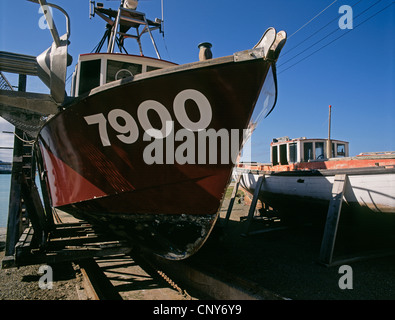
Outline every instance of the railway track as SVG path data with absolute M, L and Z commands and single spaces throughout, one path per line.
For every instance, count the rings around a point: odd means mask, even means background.
M 78 263 L 83 279 L 86 296 L 82 299 L 99 300 L 267 300 L 281 300 L 286 299 L 255 284 L 217 270 L 207 272 L 183 262 L 176 262 L 164 260 L 153 256 L 147 256 L 133 251 L 131 255 L 116 255 L 79 261 Z
M 86 259 L 77 262 L 82 276 L 85 295 L 82 299 L 97 300 L 197 300 L 211 298 L 204 294 L 193 289 L 191 294 L 183 287 L 174 281 L 163 271 L 151 261 L 138 254 L 135 253 L 131 255 L 116 255 L 92 259 Z
M 60 212 L 58 222 L 44 250 L 37 250 L 32 244 L 34 229 L 30 227 L 25 230 L 16 246 L 16 255 L 3 258 L 2 265 L 7 268 L 35 264 L 53 264 L 67 262 L 74 262 L 75 267 L 79 269 L 83 280 L 84 293 L 81 299 L 100 300 L 183 300 L 220 299 L 224 300 L 239 299 L 278 299 L 275 295 L 261 294 L 264 290 L 253 285 L 246 284 L 242 281 L 236 282 L 233 275 L 222 276 L 219 270 L 202 271 L 201 268 L 181 261 L 169 261 L 136 249 L 131 249 L 129 244 L 114 238 L 94 228 L 86 222 L 72 219 Z
M 14 267 L 40 263 L 53 264 L 73 261 L 76 268 L 80 269 L 83 281 L 84 293 L 81 299 L 100 300 L 230 300 L 282 299 L 283 298 L 266 290 L 258 285 L 239 279 L 232 274 L 224 274 L 223 270 L 208 269 L 210 264 L 205 263 L 198 265 L 189 260 L 183 261 L 169 261 L 139 250 L 133 249 L 127 244 L 95 229 L 84 221 L 68 221 L 62 216 L 53 233 L 44 251 L 32 248 L 33 228 L 27 228 L 21 237 L 16 247 L 16 254 L 2 260 L 3 267 Z

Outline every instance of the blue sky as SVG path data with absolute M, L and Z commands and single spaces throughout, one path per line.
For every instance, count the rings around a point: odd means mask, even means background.
M 202 0 L 198 1 L 178 0 L 164 0 L 165 38 L 157 33 L 155 37 L 163 59 L 170 60 L 180 64 L 198 60 L 198 43 L 207 41 L 212 43 L 214 57 L 224 56 L 253 47 L 268 27 L 285 30 L 290 37 L 278 61 L 278 101 L 275 110 L 261 122 L 253 137 L 253 160 L 263 162 L 269 161 L 269 145 L 273 137 L 287 136 L 294 138 L 304 136 L 311 138 L 326 137 L 328 129 L 328 106 L 332 104 L 332 138 L 349 141 L 351 156 L 363 152 L 395 150 L 395 68 L 394 64 L 395 50 L 395 5 L 390 0 L 286 0 L 268 1 Z M 40 29 L 39 5 L 24 0 L 4 1 L 0 1 L 0 50 L 27 54 L 36 56 L 49 47 L 52 41 L 49 31 Z M 89 0 L 51 0 L 68 11 L 71 21 L 71 34 L 69 52 L 73 57 L 73 65 L 68 70 L 68 76 L 72 73 L 78 54 L 91 52 L 101 38 L 105 26 L 99 16 L 89 20 Z M 138 9 L 153 19 L 161 16 L 160 0 L 141 0 Z M 349 32 L 339 28 L 338 21 L 343 15 L 338 10 L 343 5 L 353 6 L 353 29 Z M 36 78 L 28 76 L 28 91 L 48 93 L 47 88 Z M 61 34 L 65 32 L 64 18 L 55 11 L 55 22 Z M 12 146 L 12 135 L 0 134 L 0 146 Z M 146 55 L 154 55 L 148 36 L 143 43 Z M 11 160 L 11 151 L 0 150 L 0 160 Z M 0 130 L 12 130 L 11 126 L 0 118 Z M 127 48 L 130 53 L 136 53 L 137 48 L 132 41 Z M 12 84 L 17 86 L 17 79 L 14 75 L 6 74 Z M 117 1 L 103 1 L 106 6 L 117 7 Z M 323 12 L 301 29 L 303 25 L 319 14 Z

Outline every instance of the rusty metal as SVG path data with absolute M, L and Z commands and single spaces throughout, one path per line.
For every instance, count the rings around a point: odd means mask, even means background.
M 94 259 L 85 259 L 78 262 L 83 279 L 84 288 L 86 295 L 89 300 L 121 300 L 123 299 L 100 268 Z
M 158 265 L 156 265 L 148 259 L 146 257 L 142 257 L 147 264 L 154 270 L 155 270 L 157 274 L 161 276 L 169 285 L 177 291 L 184 297 L 188 300 L 192 300 L 192 298 L 190 294 L 184 289 L 184 290 L 179 286 L 163 271 L 158 269 Z

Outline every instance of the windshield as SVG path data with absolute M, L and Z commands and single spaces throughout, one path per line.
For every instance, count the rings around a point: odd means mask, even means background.
M 254 131 L 257 127 L 260 122 L 269 115 L 274 108 L 277 100 L 277 87 L 276 70 L 274 66 L 270 66 L 264 83 L 261 90 L 260 95 L 257 102 L 253 113 L 250 120 L 247 131 L 244 135 L 242 146 L 242 152 L 240 160 L 246 162 L 250 162 L 253 158 L 252 154 L 252 150 L 253 144 L 251 140 L 251 136 Z
M 270 114 L 274 107 L 277 99 L 277 87 L 275 71 L 272 66 L 270 66 L 266 78 L 256 105 L 250 121 L 250 127 L 255 129 L 262 119 L 267 117 Z

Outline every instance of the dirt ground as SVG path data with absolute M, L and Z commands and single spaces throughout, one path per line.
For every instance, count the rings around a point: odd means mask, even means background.
M 251 281 L 274 293 L 293 300 L 395 300 L 395 219 L 381 219 L 373 216 L 371 220 L 355 223 L 340 219 L 333 259 L 341 264 L 329 267 L 318 263 L 326 216 L 320 219 L 308 220 L 302 219 L 294 224 L 285 225 L 279 220 L 269 221 L 261 219 L 251 222 L 250 231 L 257 232 L 246 237 L 241 235 L 245 232 L 246 224 L 244 218 L 248 215 L 249 206 L 242 201 L 236 201 L 228 225 L 217 229 L 197 254 L 190 258 L 190 263 L 209 269 Z M 339 273 L 340 265 L 350 265 L 351 271 L 348 275 L 353 289 L 340 289 L 339 284 L 344 273 Z M 220 215 L 220 225 L 223 223 L 230 200 L 225 200 Z M 387 256 L 364 259 L 377 253 L 383 253 Z M 351 258 L 361 258 L 361 260 L 341 262 Z M 277 230 L 268 231 L 272 228 L 278 228 Z
M 322 236 L 322 225 L 315 225 L 308 222 L 289 228 L 280 229 L 276 231 L 262 233 L 259 231 L 278 225 L 262 220 L 253 222 L 251 229 L 259 233 L 245 237 L 240 236 L 245 230 L 245 223 L 242 218 L 247 215 L 249 207 L 244 201 L 236 202 L 227 227 L 217 227 L 201 250 L 186 261 L 209 271 L 218 270 L 255 283 L 274 293 L 290 299 L 311 300 L 395 300 L 395 256 L 391 256 L 349 263 L 352 269 L 352 289 L 340 289 L 339 284 L 341 276 L 338 266 L 328 268 L 317 263 Z M 0 270 L 0 300 L 73 300 L 84 299 L 83 285 L 78 268 L 70 262 L 59 266 L 53 266 L 53 289 L 41 289 L 38 282 L 42 276 L 39 272 L 39 265 Z M 335 257 L 344 256 L 350 257 L 367 249 L 374 250 L 383 248 L 383 243 L 375 240 L 383 238 L 384 245 L 391 244 L 394 249 L 395 240 L 393 230 L 386 234 L 378 229 L 373 237 L 359 234 L 360 229 L 345 227 L 340 220 L 338 236 L 335 249 Z M 122 261 L 117 270 L 109 270 L 115 282 L 122 286 L 129 286 L 134 275 L 124 275 L 123 264 L 133 263 L 131 261 Z M 0 232 L 0 260 L 3 260 L 5 237 L 3 228 Z M 219 225 L 223 223 L 229 202 L 229 195 L 221 209 Z M 137 299 L 150 299 L 146 292 L 133 298 Z M 149 279 L 144 275 L 139 275 L 142 281 L 149 285 Z
M 74 300 L 85 299 L 86 297 L 83 287 L 82 277 L 78 267 L 71 263 L 64 263 L 51 266 L 53 277 L 52 288 L 40 288 L 39 283 L 41 282 L 45 285 L 49 282 L 45 281 L 49 273 L 48 269 L 40 271 L 41 265 L 23 266 L 25 267 L 5 269 L 0 268 L 0 300 Z M 6 228 L 0 228 L 0 261 L 3 260 L 5 252 Z
M 0 269 L 0 300 L 79 300 L 78 291 L 82 291 L 80 277 L 70 264 L 64 264 L 60 266 L 53 266 L 53 285 L 52 289 L 40 289 L 39 282 L 41 277 L 47 274 L 46 272 L 40 274 L 39 271 L 40 265 L 28 266 L 19 268 L 5 269 Z M 0 251 L 0 259 L 3 259 L 4 255 L 4 251 Z

